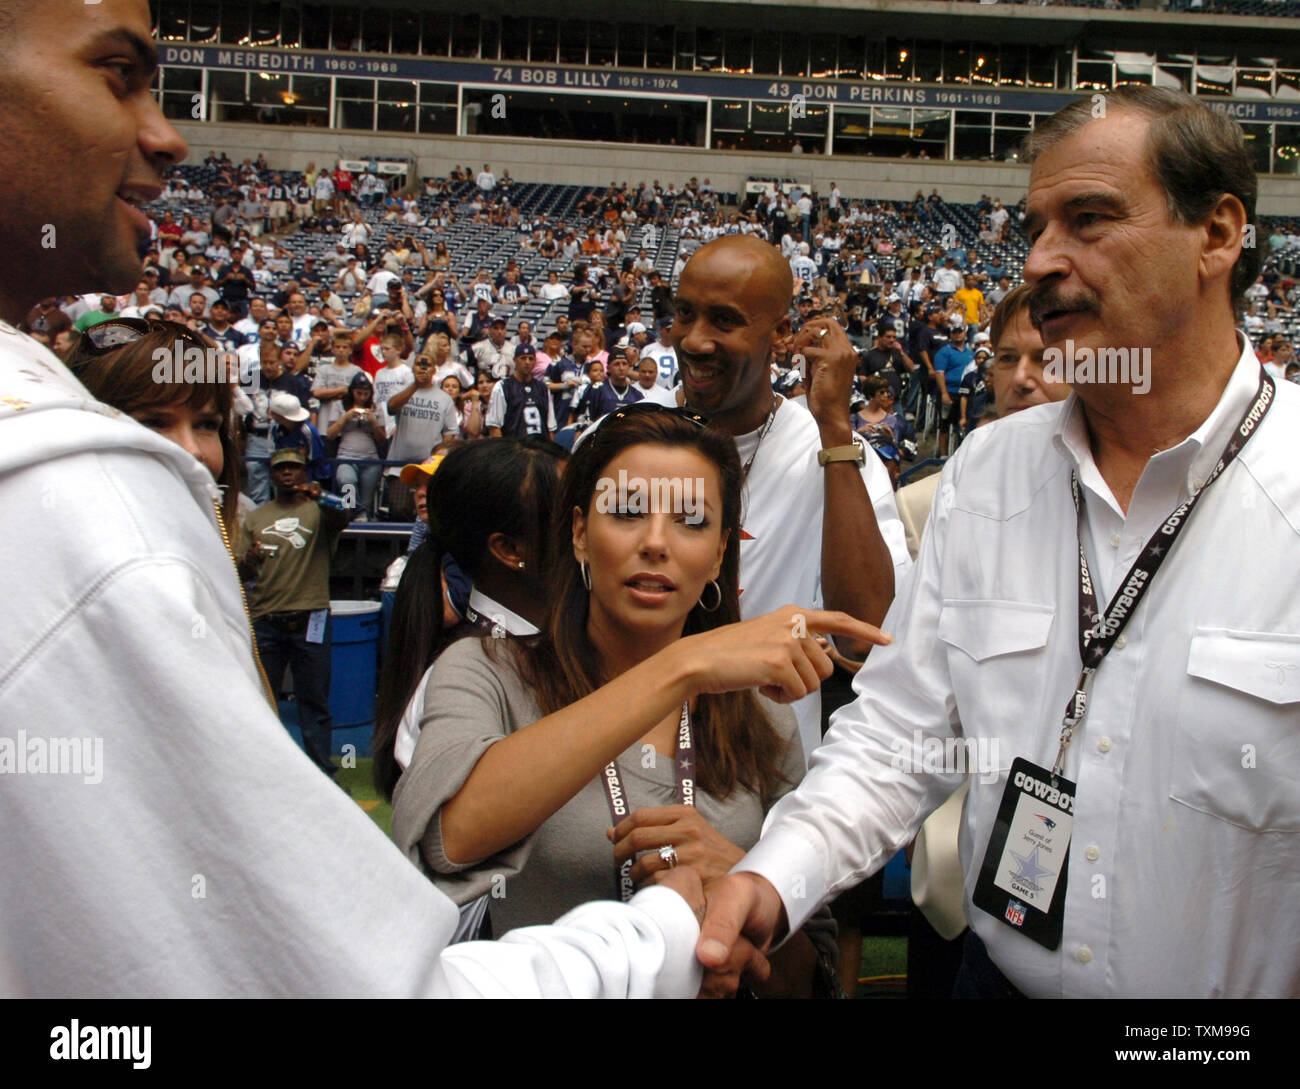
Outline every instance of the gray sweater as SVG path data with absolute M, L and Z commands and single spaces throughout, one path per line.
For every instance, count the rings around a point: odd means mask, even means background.
M 536 701 L 510 663 L 508 646 L 498 643 L 493 649 L 502 663 L 492 661 L 479 638 L 468 638 L 452 644 L 436 662 L 427 687 L 421 735 L 413 757 L 394 794 L 393 838 L 408 857 L 429 872 L 436 885 L 460 906 L 488 894 L 494 932 L 550 922 L 583 902 L 617 897 L 612 847 L 604 833 L 612 824 L 605 793 L 595 777 L 532 835 L 480 862 L 465 866 L 449 862 L 443 849 L 440 808 L 458 792 L 489 745 L 543 717 Z M 766 810 L 803 778 L 804 762 L 794 712 L 760 697 L 779 735 L 789 743 L 780 767 L 788 780 L 767 802 L 739 787 L 723 802 L 701 791 L 695 795 L 699 813 L 725 838 L 747 851 L 758 839 Z M 676 805 L 673 759 L 667 755 L 644 753 L 638 740 L 617 760 L 630 809 Z M 821 952 L 834 949 L 834 926 L 828 915 L 814 918 L 807 928 Z

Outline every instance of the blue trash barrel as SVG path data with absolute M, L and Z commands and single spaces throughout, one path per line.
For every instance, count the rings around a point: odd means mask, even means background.
M 377 682 L 377 666 L 380 634 L 382 623 L 380 601 L 332 600 L 331 605 L 332 640 L 330 708 L 333 719 L 332 752 L 341 756 L 343 744 L 354 745 L 356 756 L 369 757 Z
M 905 850 L 900 848 L 884 867 L 883 893 L 884 907 L 888 910 L 906 910 L 911 901 L 910 869 L 907 864 Z
M 383 590 L 381 594 L 381 629 L 379 647 L 379 657 L 381 669 L 383 662 L 383 658 L 387 650 L 395 602 L 395 590 Z

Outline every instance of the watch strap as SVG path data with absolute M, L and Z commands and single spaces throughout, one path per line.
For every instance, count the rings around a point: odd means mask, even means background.
M 826 448 L 819 451 L 818 456 L 818 465 L 824 467 L 832 462 L 847 461 L 853 461 L 860 465 L 865 464 L 865 450 L 857 443 Z

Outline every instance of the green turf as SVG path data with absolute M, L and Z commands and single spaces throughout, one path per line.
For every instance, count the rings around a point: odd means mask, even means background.
M 373 785 L 372 776 L 372 760 L 368 758 L 355 758 L 355 767 L 340 767 L 338 782 L 349 790 L 355 802 L 378 802 L 379 804 L 369 810 L 369 815 L 386 835 L 391 835 L 391 824 L 392 808 L 390 803 L 382 798 Z
M 863 958 L 859 974 L 860 978 L 891 976 L 904 976 L 906 972 L 907 950 L 907 939 L 903 937 L 863 937 Z
M 862 939 L 863 954 L 856 993 L 856 999 L 901 999 L 906 997 L 906 973 L 907 941 L 906 937 L 892 937 L 870 936 Z

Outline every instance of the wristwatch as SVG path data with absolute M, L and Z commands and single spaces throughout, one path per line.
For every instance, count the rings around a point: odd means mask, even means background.
M 865 451 L 863 447 L 856 443 L 823 449 L 818 452 L 818 465 L 824 467 L 833 462 L 848 461 L 856 462 L 860 466 L 865 464 Z

